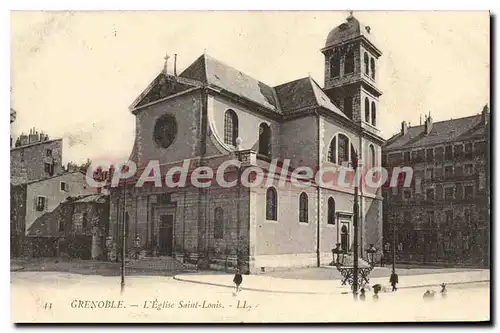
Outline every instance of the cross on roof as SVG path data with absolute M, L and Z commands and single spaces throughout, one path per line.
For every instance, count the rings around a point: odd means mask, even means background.
M 167 74 L 168 64 L 168 59 L 171 57 L 167 54 L 169 53 L 166 53 L 164 59 L 165 60 L 164 67 L 164 73 Z

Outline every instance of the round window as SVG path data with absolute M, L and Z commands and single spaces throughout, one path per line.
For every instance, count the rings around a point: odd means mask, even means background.
M 160 147 L 165 148 L 169 147 L 175 139 L 177 132 L 177 124 L 174 116 L 166 114 L 160 117 L 157 121 L 155 125 L 154 132 L 154 140 Z

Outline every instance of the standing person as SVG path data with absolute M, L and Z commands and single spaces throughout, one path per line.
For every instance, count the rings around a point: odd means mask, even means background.
M 376 302 L 379 298 L 379 295 L 378 294 L 381 289 L 381 285 L 379 284 L 377 284 L 373 286 L 373 291 L 374 293 L 373 298 Z
M 360 290 L 360 299 L 364 301 L 366 299 L 365 290 L 366 289 L 362 288 Z
M 236 272 L 234 276 L 233 281 L 234 282 L 236 287 L 235 294 L 241 291 L 240 286 L 243 280 L 242 275 L 239 269 L 236 269 Z
M 398 280 L 398 275 L 394 272 L 393 272 L 390 277 L 390 283 L 392 286 L 392 291 L 396 291 L 397 289 L 396 284 L 397 286 Z

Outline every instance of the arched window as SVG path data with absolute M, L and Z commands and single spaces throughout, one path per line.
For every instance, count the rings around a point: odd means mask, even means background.
M 214 211 L 214 238 L 217 239 L 223 239 L 224 237 L 224 218 L 223 209 L 220 207 L 216 207 Z
M 368 123 L 370 123 L 370 105 L 369 100 L 366 96 L 364 101 L 365 117 L 365 121 Z
M 332 78 L 340 76 L 340 56 L 338 52 L 335 52 L 333 56 L 330 59 L 330 77 Z
M 336 143 L 336 137 L 334 137 L 331 141 L 328 154 L 328 161 L 334 163 L 336 163 L 336 154 L 337 150 Z
M 369 75 L 369 58 L 367 53 L 365 51 L 364 56 L 364 62 L 365 74 L 368 75 Z
M 345 59 L 344 69 L 344 73 L 346 74 L 354 72 L 354 54 L 353 50 L 351 50 L 347 52 Z
M 271 155 L 271 130 L 269 126 L 265 123 L 261 123 L 259 127 L 259 147 L 258 154 L 261 154 L 270 157 Z
M 300 195 L 299 200 L 299 222 L 303 222 L 307 223 L 308 221 L 308 198 L 306 193 L 302 192 Z
M 369 145 L 369 149 L 370 167 L 372 167 L 376 166 L 375 162 L 376 157 L 375 153 L 375 149 L 373 145 Z
M 354 165 L 351 164 L 356 163 L 356 167 L 358 164 L 358 158 L 356 150 L 352 144 L 350 146 L 350 158 L 349 162 L 351 162 L 350 166 L 354 168 Z
M 376 107 L 375 102 L 372 102 L 371 105 L 371 124 L 374 126 L 376 126 Z
M 349 159 L 349 140 L 346 135 L 340 134 L 338 136 L 338 164 L 341 165 L 345 162 L 350 162 Z
M 238 136 L 238 118 L 235 112 L 231 109 L 227 110 L 225 114 L 224 131 L 224 142 L 229 145 L 236 146 L 236 139 Z
M 333 197 L 330 197 L 328 200 L 328 218 L 327 223 L 330 224 L 335 224 L 335 201 Z
M 277 195 L 276 191 L 273 187 L 269 187 L 266 193 L 266 219 L 269 220 L 277 220 Z
M 375 66 L 375 62 L 374 58 L 371 58 L 371 75 L 372 79 L 375 79 L 375 73 L 376 71 Z

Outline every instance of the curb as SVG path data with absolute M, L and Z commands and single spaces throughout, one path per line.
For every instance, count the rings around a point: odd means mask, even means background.
M 24 270 L 24 267 L 11 267 L 10 271 L 13 272 L 20 271 Z
M 291 294 L 296 294 L 319 295 L 329 295 L 340 294 L 337 292 L 311 292 L 279 291 L 262 289 L 254 288 L 240 288 L 243 290 L 251 291 L 272 293 Z M 233 289 L 235 287 L 217 283 L 196 281 L 180 278 L 176 276 L 173 276 L 173 279 L 177 281 L 198 284 L 215 286 Z M 407 289 L 418 288 L 433 287 L 440 286 L 440 282 L 435 284 L 430 284 L 409 286 L 399 287 L 396 289 Z M 490 282 L 490 280 L 478 280 L 476 281 L 454 282 L 447 283 L 446 285 L 457 285 L 464 284 L 479 283 Z M 340 292 L 341 295 L 344 292 Z
M 331 294 L 338 294 L 336 293 L 330 292 L 332 293 L 316 292 L 305 292 L 283 291 L 278 291 L 262 289 L 254 288 L 240 288 L 243 290 L 261 292 L 273 293 L 290 294 L 307 294 L 309 295 L 314 294 L 318 295 Z M 235 287 L 222 284 L 207 282 L 196 281 L 184 279 L 174 276 L 173 279 L 178 281 L 197 284 L 215 286 L 233 289 Z

